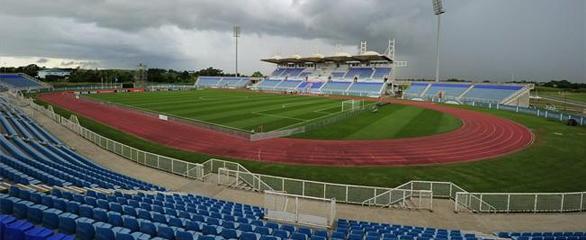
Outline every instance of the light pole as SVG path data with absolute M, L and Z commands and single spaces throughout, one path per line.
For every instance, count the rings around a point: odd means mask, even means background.
M 436 66 L 435 81 L 439 83 L 439 69 L 440 55 L 439 51 L 440 41 L 440 30 L 441 20 L 440 15 L 444 13 L 445 13 L 445 9 L 443 9 L 443 7 L 442 0 L 432 0 L 433 7 L 434 13 L 437 17 L 437 22 L 436 43 Z
M 235 25 L 233 29 L 233 35 L 235 39 L 235 75 L 237 78 L 238 74 L 238 39 L 240 36 L 240 26 L 236 25 Z

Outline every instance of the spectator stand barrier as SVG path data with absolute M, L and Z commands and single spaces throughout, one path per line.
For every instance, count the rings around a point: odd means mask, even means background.
M 571 114 L 558 111 L 539 108 L 531 107 L 525 107 L 514 105 L 509 105 L 501 104 L 497 102 L 485 101 L 481 101 L 480 99 L 470 98 L 455 98 L 447 97 L 442 99 L 436 98 L 429 98 L 419 97 L 428 101 L 440 103 L 444 103 L 448 101 L 453 101 L 461 103 L 461 104 L 475 107 L 491 109 L 502 110 L 511 112 L 522 113 L 532 115 L 550 120 L 565 122 L 571 119 L 576 120 L 577 124 L 581 126 L 586 126 L 586 116 L 578 114 Z
M 457 192 L 455 200 L 455 212 L 466 210 L 479 213 L 509 213 L 528 212 L 532 213 L 555 212 L 574 212 L 586 210 L 586 192 L 550 193 L 479 193 Z
M 272 191 L 264 191 L 264 199 L 265 217 L 266 219 L 305 225 L 314 226 L 322 228 L 329 228 L 333 225 L 336 218 L 336 200 L 334 199 L 311 197 Z

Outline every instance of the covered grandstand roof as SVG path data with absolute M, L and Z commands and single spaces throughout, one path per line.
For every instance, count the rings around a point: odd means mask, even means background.
M 285 58 L 277 57 L 273 57 L 265 59 L 261 59 L 261 61 L 277 64 L 285 64 L 308 63 L 331 62 L 370 62 L 374 61 L 393 62 L 391 58 L 385 55 L 372 51 L 368 51 L 363 54 L 359 55 L 352 55 L 348 53 L 342 52 L 337 53 L 331 56 L 324 56 L 320 54 L 315 54 L 311 56 L 304 57 L 297 55 L 293 55 L 290 57 Z

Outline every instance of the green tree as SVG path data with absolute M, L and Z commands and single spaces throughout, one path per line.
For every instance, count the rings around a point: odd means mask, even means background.
M 256 77 L 260 78 L 265 76 L 259 71 L 257 71 L 255 72 L 250 76 L 252 77 Z

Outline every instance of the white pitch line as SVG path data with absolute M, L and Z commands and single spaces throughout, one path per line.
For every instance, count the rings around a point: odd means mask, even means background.
M 269 114 L 258 112 L 251 112 L 254 114 L 269 116 L 280 118 L 292 119 L 295 120 L 304 122 L 307 120 L 303 119 L 292 117 L 285 116 L 273 114 Z

